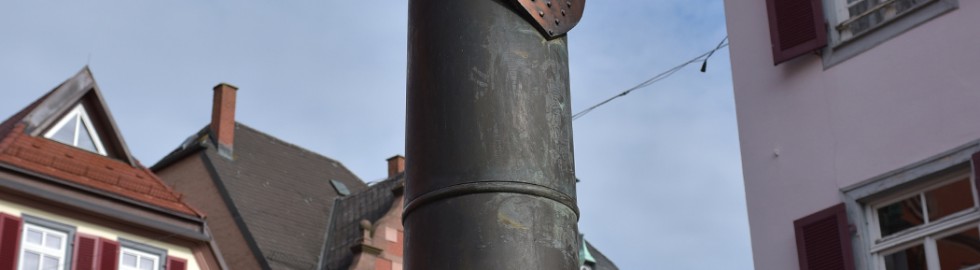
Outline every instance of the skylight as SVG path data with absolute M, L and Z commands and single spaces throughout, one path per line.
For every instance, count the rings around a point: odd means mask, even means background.
M 46 138 L 102 155 L 106 155 L 106 152 L 102 144 L 99 136 L 93 127 L 92 123 L 83 105 L 79 104 L 70 111 L 51 128 L 48 132 L 44 134 Z
M 337 180 L 335 180 L 331 179 L 330 182 L 332 185 L 336 190 L 338 194 L 342 196 L 346 196 L 350 195 L 350 191 L 345 184 Z

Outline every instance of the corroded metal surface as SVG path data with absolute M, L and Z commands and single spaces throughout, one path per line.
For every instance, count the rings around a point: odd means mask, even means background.
M 579 22 L 583 14 L 585 4 L 585 0 L 510 0 L 530 17 L 544 36 L 552 38 L 565 34 Z
M 450 1 L 410 0 L 409 5 L 409 25 L 406 142 L 405 239 L 405 270 L 475 269 L 532 269 L 557 270 L 578 269 L 578 252 L 581 244 L 578 239 L 570 100 L 567 38 L 563 35 L 548 40 L 518 11 L 510 0 L 458 0 Z

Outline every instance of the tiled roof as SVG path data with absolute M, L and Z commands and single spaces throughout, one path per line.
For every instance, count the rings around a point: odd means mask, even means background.
M 395 177 L 379 182 L 362 191 L 346 197 L 338 198 L 331 214 L 328 234 L 324 248 L 323 263 L 321 270 L 331 270 L 348 269 L 352 263 L 353 255 L 350 248 L 359 241 L 362 236 L 360 226 L 360 220 L 367 220 L 373 223 L 381 218 L 392 207 L 395 197 L 392 190 L 403 183 L 404 174 L 400 174 Z
M 346 197 L 338 198 L 331 213 L 328 234 L 323 251 L 323 260 L 321 270 L 341 270 L 348 269 L 351 265 L 354 255 L 350 248 L 360 242 L 362 235 L 360 220 L 367 220 L 373 223 L 381 218 L 390 210 L 393 205 L 395 197 L 393 190 L 397 187 L 404 184 L 404 174 L 400 174 L 393 177 L 374 184 L 362 191 Z M 586 245 L 596 262 L 595 270 L 618 270 L 618 267 L 586 240 Z
M 11 132 L 14 127 L 28 114 L 35 108 L 51 94 L 51 91 L 45 95 L 4 121 L 5 122 L 0 123 L 0 137 L 4 137 Z
M 61 92 L 68 91 L 59 86 L 12 117 L 0 124 L 0 162 L 8 166 L 47 176 L 64 183 L 99 192 L 112 196 L 121 196 L 133 202 L 171 212 L 193 216 L 204 216 L 202 214 L 182 202 L 179 195 L 167 186 L 154 174 L 141 165 L 134 166 L 126 162 L 97 154 L 41 137 L 32 135 L 25 132 L 27 125 L 24 118 L 38 110 L 40 104 L 47 103 Z M 62 85 L 64 85 L 81 76 L 86 76 L 90 80 L 90 74 L 87 68 Z M 98 91 L 92 88 L 72 91 Z M 60 117 L 60 115 L 49 115 L 49 117 Z M 67 104 L 73 106 L 77 101 Z
M 596 260 L 596 264 L 594 270 L 619 270 L 619 268 L 608 258 L 592 245 L 590 242 L 586 241 L 586 245 L 594 259 Z
M 239 212 L 245 227 L 243 233 L 249 234 L 262 254 L 260 254 L 272 269 L 313 269 L 318 262 L 327 227 L 327 221 L 335 199 L 340 196 L 329 181 L 336 180 L 346 185 L 351 192 L 359 192 L 368 186 L 339 162 L 283 141 L 240 123 L 235 124 L 233 159 L 228 159 L 218 154 L 207 126 L 187 142 L 205 142 L 205 156 L 218 177 L 218 184 L 222 185 L 233 205 Z M 162 159 L 154 168 L 162 167 L 186 154 L 184 149 L 192 149 L 200 143 L 183 146 Z

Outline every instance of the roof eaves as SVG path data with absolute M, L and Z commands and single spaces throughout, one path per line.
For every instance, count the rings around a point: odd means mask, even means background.
M 182 145 L 168 154 L 155 164 L 150 167 L 150 171 L 157 172 L 171 165 L 176 162 L 181 160 L 202 150 L 206 150 L 210 145 L 202 134 L 202 132 L 207 131 L 207 126 L 205 129 L 193 135 L 187 139 L 185 141 Z
M 0 162 L 0 168 L 5 169 L 25 175 L 40 179 L 46 180 L 52 183 L 82 191 L 86 193 L 92 194 L 139 207 L 156 212 L 184 219 L 190 221 L 203 223 L 204 219 L 200 216 L 195 216 L 175 211 L 130 198 L 119 194 L 99 189 L 88 187 L 80 184 L 24 169 L 4 162 Z
M 71 198 L 67 198 L 61 195 L 50 191 L 14 181 L 7 181 L 8 179 L 0 178 L 0 185 L 7 189 L 22 193 L 29 194 L 43 200 L 57 201 L 69 205 L 78 210 L 89 211 L 101 214 L 111 218 L 120 220 L 154 230 L 165 232 L 178 237 L 198 241 L 206 242 L 209 238 L 207 234 L 203 230 L 204 221 L 198 220 L 201 225 L 202 231 L 199 231 L 161 222 L 145 216 L 146 215 L 135 215 L 126 211 L 122 211 L 83 199 Z

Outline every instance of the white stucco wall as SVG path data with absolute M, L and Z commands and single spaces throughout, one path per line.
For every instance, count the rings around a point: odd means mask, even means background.
M 200 267 L 189 248 L 178 246 L 152 239 L 128 233 L 73 219 L 64 217 L 40 210 L 22 205 L 0 200 L 0 212 L 20 217 L 25 214 L 77 227 L 76 232 L 100 237 L 116 241 L 120 238 L 123 238 L 155 247 L 167 250 L 168 256 L 171 256 L 187 260 L 187 270 L 200 270 Z M 167 258 L 160 258 L 164 260 Z
M 809 55 L 778 65 L 773 65 L 765 1 L 725 0 L 726 14 L 731 47 L 731 60 L 747 202 L 755 267 L 764 270 L 799 270 L 793 228 L 793 220 L 841 202 L 840 189 L 948 150 L 980 138 L 980 75 L 980 2 L 971 0 L 959 0 L 959 9 L 936 18 L 859 55 L 825 70 L 819 56 Z

